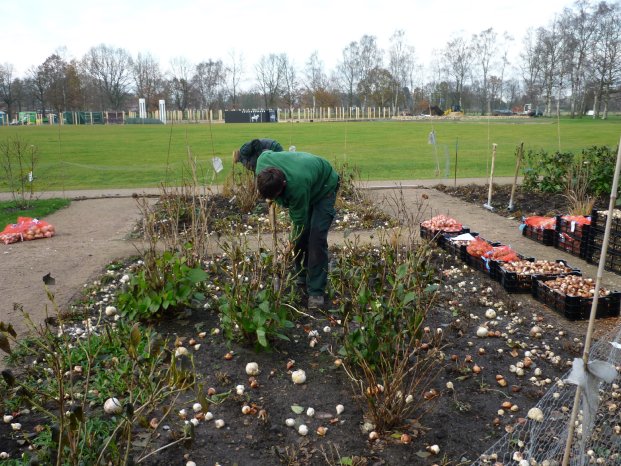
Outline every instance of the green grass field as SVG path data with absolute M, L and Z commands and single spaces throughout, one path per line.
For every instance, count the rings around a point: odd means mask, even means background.
M 360 170 L 362 180 L 453 179 L 457 154 L 457 178 L 488 176 L 493 143 L 498 144 L 494 176 L 512 176 L 515 168 L 515 148 L 522 141 L 526 149 L 555 151 L 559 149 L 576 153 L 592 145 L 617 146 L 621 132 L 621 119 L 615 118 L 606 121 L 532 118 L 499 120 L 483 118 L 479 120 L 448 121 L 439 120 L 322 123 L 145 125 L 103 126 L 0 127 L 0 144 L 16 136 L 38 148 L 34 187 L 36 191 L 80 189 L 157 187 L 162 184 L 175 185 L 183 181 L 188 164 L 188 153 L 198 162 L 205 183 L 221 183 L 231 170 L 231 153 L 244 142 L 257 137 L 267 137 L 279 140 L 286 150 L 292 143 L 299 150 L 317 154 L 338 165 L 345 163 Z M 215 155 L 223 160 L 225 169 L 216 176 L 210 161 Z M 435 130 L 437 146 L 428 143 L 428 135 Z M 6 184 L 0 182 L 0 191 L 6 191 Z

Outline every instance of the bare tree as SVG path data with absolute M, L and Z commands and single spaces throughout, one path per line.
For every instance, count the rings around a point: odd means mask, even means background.
M 237 109 L 238 103 L 239 85 L 243 75 L 244 63 L 243 56 L 235 54 L 235 50 L 229 53 L 230 61 L 226 66 L 226 78 L 227 88 L 232 107 Z
M 545 104 L 545 115 L 552 115 L 552 100 L 555 94 L 555 89 L 560 89 L 562 82 L 561 57 L 563 50 L 562 38 L 559 32 L 559 24 L 556 20 L 552 22 L 550 30 L 539 28 L 537 39 L 539 43 L 542 68 L 543 86 L 543 96 Z
M 13 113 L 13 108 L 16 102 L 16 99 L 14 93 L 14 68 L 12 64 L 6 63 L 0 65 L 0 99 L 6 106 L 8 119 L 11 120 Z
M 255 67 L 256 74 L 259 88 L 264 100 L 265 109 L 271 108 L 277 105 L 277 100 L 280 95 L 281 89 L 283 85 L 284 74 L 283 61 L 284 55 L 271 54 L 262 56 L 259 62 Z
M 359 47 L 357 42 L 351 42 L 343 51 L 342 61 L 337 66 L 337 73 L 339 81 L 347 97 L 347 102 L 349 107 L 353 107 L 355 100 L 354 102 L 355 91 L 360 78 L 359 63 Z
M 144 54 L 139 53 L 133 63 L 132 69 L 136 96 L 145 99 L 146 107 L 146 111 L 157 109 L 164 90 L 164 81 L 159 62 L 148 52 Z
M 542 48 L 538 41 L 539 34 L 529 27 L 523 40 L 523 46 L 521 56 L 521 66 L 525 97 L 529 102 L 525 103 L 537 103 L 541 93 L 543 70 Z
M 491 114 L 491 104 L 490 81 L 492 60 L 497 51 L 497 34 L 492 27 L 481 32 L 473 37 L 474 55 L 476 61 L 477 61 L 480 74 L 481 108 L 481 114 Z
M 392 77 L 394 84 L 394 88 L 392 94 L 392 105 L 393 111 L 397 110 L 400 100 L 405 97 L 405 91 L 408 86 L 408 82 L 409 78 L 412 74 L 415 67 L 415 52 L 414 47 L 405 43 L 405 32 L 402 30 L 396 30 L 390 38 L 391 45 L 389 51 L 389 65 L 388 70 Z M 406 101 L 403 106 L 407 105 Z
M 93 47 L 88 51 L 83 60 L 84 66 L 86 72 L 94 82 L 101 92 L 104 99 L 104 104 L 108 105 L 111 110 L 122 110 L 126 99 L 130 92 L 130 87 L 132 80 L 131 71 L 133 62 L 131 57 L 125 49 L 111 47 L 101 43 L 99 46 Z
M 320 59 L 317 51 L 314 51 L 309 58 L 304 69 L 304 87 L 309 98 L 310 104 L 322 106 L 325 105 L 323 98 L 328 87 L 328 80 L 324 70 L 324 64 Z
M 343 58 L 337 67 L 338 73 L 342 87 L 347 95 L 349 106 L 354 104 L 355 91 L 360 81 L 365 79 L 372 69 L 383 67 L 383 52 L 378 48 L 375 36 L 364 35 L 359 42 L 351 42 L 343 51 Z
M 214 108 L 215 103 L 223 100 L 225 77 L 225 71 L 224 66 L 221 60 L 214 61 L 210 60 L 200 63 L 196 66 L 194 76 L 192 80 L 193 86 L 200 100 L 200 104 L 201 108 L 205 108 L 210 110 Z
M 619 88 L 621 76 L 621 15 L 619 3 L 611 4 L 602 1 L 598 6 L 596 14 L 598 27 L 597 32 L 597 38 L 593 52 L 593 57 L 595 84 L 594 118 L 599 117 L 601 112 L 601 118 L 606 119 L 608 115 L 608 108 L 611 94 L 615 88 Z
M 566 7 L 560 19 L 561 33 L 567 36 L 563 41 L 567 44 L 565 49 L 567 63 L 566 68 L 570 85 L 570 108 L 571 118 L 574 118 L 578 111 L 581 115 L 584 111 L 585 81 L 586 69 L 589 64 L 590 52 L 597 25 L 594 14 L 590 10 L 590 6 L 587 0 L 580 0 L 575 3 L 576 12 Z
M 187 59 L 183 57 L 176 57 L 171 60 L 170 64 L 171 70 L 170 89 L 173 101 L 177 109 L 184 111 L 188 108 L 191 98 L 192 87 L 191 83 L 192 69 L 193 67 Z
M 286 54 L 281 54 L 281 65 L 283 73 L 282 97 L 285 105 L 292 111 L 293 107 L 299 100 L 299 86 L 295 64 L 290 60 Z
M 453 80 L 455 84 L 455 91 L 459 107 L 463 110 L 463 99 L 464 87 L 467 77 L 472 73 L 473 51 L 472 43 L 462 37 L 456 37 L 448 42 L 442 53 L 444 64 L 447 70 L 448 74 Z

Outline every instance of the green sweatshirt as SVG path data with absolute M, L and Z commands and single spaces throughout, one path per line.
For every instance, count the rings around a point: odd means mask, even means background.
M 274 167 L 279 169 L 284 173 L 287 183 L 284 192 L 275 200 L 277 204 L 289 209 L 289 215 L 294 226 L 291 237 L 296 238 L 310 223 L 310 207 L 319 200 L 336 190 L 339 178 L 337 173 L 328 161 L 318 156 L 309 153 L 299 152 L 281 152 L 265 151 L 259 156 L 256 169 L 257 174 L 267 167 Z

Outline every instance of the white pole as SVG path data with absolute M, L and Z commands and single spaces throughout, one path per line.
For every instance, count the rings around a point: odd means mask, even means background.
M 616 202 L 621 164 L 621 138 L 620 140 L 615 169 L 611 191 L 608 211 L 602 247 L 600 255 L 593 299 L 591 307 L 589 321 L 585 341 L 582 360 L 586 366 L 591 344 L 599 295 L 600 285 L 603 274 L 605 264 L 614 209 Z M 580 400 L 581 392 L 580 386 L 576 386 L 576 391 L 571 415 L 568 428 L 568 435 L 564 453 L 562 465 L 567 466 L 569 462 L 579 404 Z

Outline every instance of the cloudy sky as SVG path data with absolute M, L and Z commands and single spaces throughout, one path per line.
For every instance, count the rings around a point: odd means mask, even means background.
M 528 27 L 546 26 L 566 7 L 572 7 L 573 0 L 314 0 L 307 1 L 285 0 L 110 0 L 89 2 L 82 0 L 0 0 L 1 32 L 0 63 L 14 65 L 15 76 L 23 76 L 29 67 L 39 65 L 51 54 L 63 48 L 65 59 L 81 58 L 89 48 L 101 44 L 124 48 L 132 55 L 148 52 L 158 59 L 163 70 L 168 70 L 171 58 L 183 57 L 194 63 L 210 59 L 228 61 L 231 53 L 243 57 L 246 72 L 250 72 L 262 56 L 271 53 L 286 53 L 300 69 L 315 50 L 328 71 L 334 68 L 342 56 L 342 51 L 350 42 L 359 40 L 364 34 L 376 36 L 379 47 L 388 49 L 390 36 L 398 29 L 405 30 L 407 43 L 414 46 L 418 62 L 424 65 L 430 63 L 435 51 L 440 49 L 455 35 L 467 37 L 491 27 L 501 36 L 505 31 L 514 38 L 514 43 L 519 45 Z

